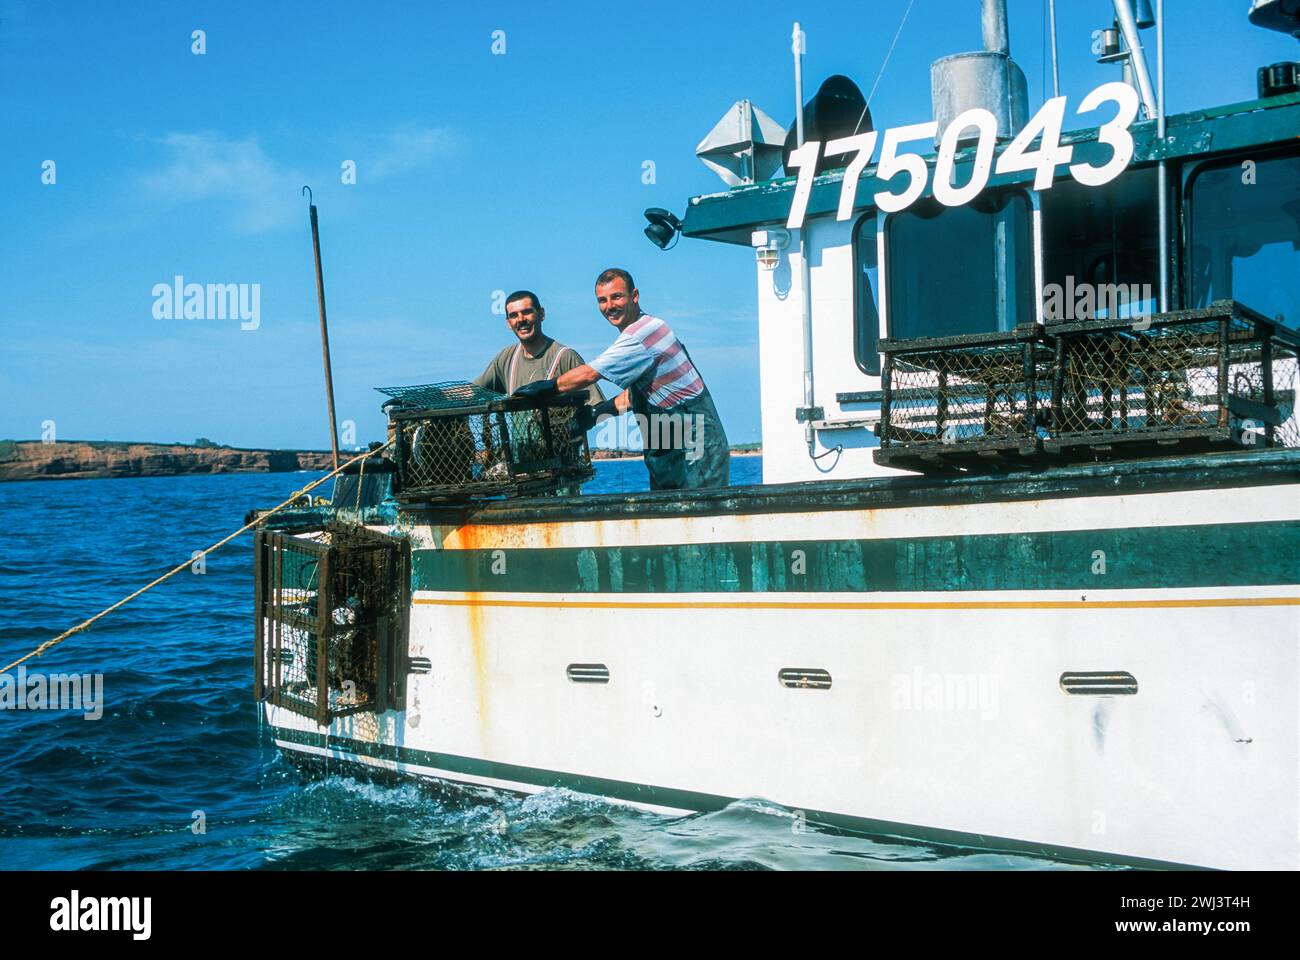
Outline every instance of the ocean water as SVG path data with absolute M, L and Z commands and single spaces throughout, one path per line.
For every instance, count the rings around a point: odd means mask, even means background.
M 339 777 L 308 779 L 282 759 L 262 727 L 252 697 L 251 535 L 244 535 L 206 559 L 206 573 L 183 572 L 25 665 L 29 673 L 103 674 L 102 717 L 86 720 L 84 712 L 0 710 L 0 869 L 972 869 L 1077 868 L 1046 860 L 802 828 L 790 811 L 758 798 L 737 802 L 718 812 L 671 818 L 648 814 L 562 790 L 485 802 L 411 786 L 386 787 Z M 242 525 L 247 509 L 273 506 L 317 476 L 308 474 L 238 474 L 166 478 L 0 483 L 0 667 L 100 610 Z M 589 492 L 644 490 L 646 473 L 640 461 L 601 461 Z M 761 457 L 734 458 L 733 483 L 760 481 Z

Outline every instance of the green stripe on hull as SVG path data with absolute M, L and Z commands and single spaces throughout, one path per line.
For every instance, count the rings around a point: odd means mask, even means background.
M 381 743 L 377 743 L 280 727 L 272 727 L 273 736 L 281 741 L 349 754 L 542 788 L 554 787 L 631 803 L 704 812 L 719 811 L 740 798 L 560 772 Z M 975 834 L 815 810 L 802 809 L 808 821 L 855 833 L 941 844 L 948 846 L 1091 863 L 1158 869 L 1189 869 L 1187 865 L 980 834 Z M 340 756 L 342 762 L 359 763 Z
M 427 591 L 541 593 L 715 593 L 1004 591 L 1137 589 L 1300 584 L 1300 522 L 1288 521 L 890 539 L 679 544 L 628 547 L 417 550 L 412 555 L 414 589 Z

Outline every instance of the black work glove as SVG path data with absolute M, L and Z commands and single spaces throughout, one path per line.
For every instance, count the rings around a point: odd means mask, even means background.
M 595 426 L 599 419 L 603 417 L 614 416 L 618 414 L 614 399 L 609 399 L 593 405 L 584 405 L 578 408 L 576 415 L 576 420 L 584 433 Z
M 557 380 L 552 378 L 532 382 L 519 386 L 512 395 L 544 399 L 558 394 Z

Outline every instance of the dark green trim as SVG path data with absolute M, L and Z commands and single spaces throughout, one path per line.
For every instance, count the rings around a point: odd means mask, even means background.
M 274 735 L 279 739 L 320 748 L 338 749 L 357 755 L 430 767 L 466 775 L 510 781 L 544 787 L 561 787 L 579 792 L 621 800 L 676 808 L 707 811 L 722 809 L 735 799 L 700 792 L 677 790 L 609 779 L 547 770 L 389 744 L 364 741 L 307 731 L 273 727 Z
M 1163 147 L 1155 136 L 1155 120 L 1133 123 L 1134 151 L 1131 167 L 1155 163 L 1162 158 L 1180 159 L 1292 141 L 1300 127 L 1300 93 L 1286 95 L 1168 117 L 1167 139 Z M 749 230 L 764 224 L 786 222 L 796 179 L 785 178 L 691 199 L 683 219 L 682 235 L 749 245 Z M 844 171 L 833 171 L 816 178 L 809 197 L 807 216 L 833 215 L 837 209 Z M 1096 127 L 1069 132 L 1061 141 L 1074 146 L 1073 162 L 1104 163 L 1110 156 L 1110 147 L 1098 143 Z M 875 164 L 865 168 L 857 189 L 854 213 L 873 208 L 871 201 L 876 193 L 888 188 L 888 181 L 877 180 Z M 1031 182 L 1034 171 L 990 176 L 989 188 Z M 970 147 L 958 153 L 956 182 L 964 182 L 969 178 L 974 152 Z M 927 165 L 933 170 L 934 152 L 927 153 Z M 933 195 L 931 177 L 923 196 Z M 1058 177 L 1069 177 L 1064 166 L 1058 168 Z
M 844 592 L 858 593 L 897 592 L 1100 590 L 1300 584 L 1300 522 L 1290 521 L 884 539 L 759 541 L 639 545 L 634 547 L 429 549 L 413 551 L 413 589 L 427 591 L 600 594 Z M 1105 574 L 1093 573 L 1097 550 L 1104 552 Z
M 434 768 L 460 774 L 509 781 L 544 788 L 555 787 L 615 800 L 703 812 L 720 810 L 742 798 L 731 797 L 555 771 L 393 745 L 361 741 L 314 732 L 272 727 L 273 736 L 282 741 L 379 759 Z M 1149 869 L 1189 869 L 1187 865 L 1005 838 L 814 810 L 802 810 L 809 821 L 848 832 L 992 852 L 1010 853 L 1092 864 L 1118 865 Z M 363 775 L 371 775 L 376 768 L 340 757 L 339 763 L 355 764 Z M 406 773 L 399 776 L 423 779 L 441 779 Z M 482 789 L 482 784 L 448 781 Z
M 834 511 L 990 503 L 1240 487 L 1248 488 L 1282 484 L 1300 484 L 1300 449 L 1277 449 L 1046 467 L 995 474 L 947 476 L 898 475 L 842 481 L 813 481 L 682 491 L 668 491 L 515 499 L 468 507 L 410 506 L 402 510 L 402 522 L 443 525 L 558 522 L 584 520 Z

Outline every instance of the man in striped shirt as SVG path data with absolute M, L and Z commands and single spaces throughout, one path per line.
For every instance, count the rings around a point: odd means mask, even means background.
M 521 392 L 538 395 L 582 390 L 603 377 L 626 389 L 620 396 L 588 409 L 588 420 L 633 410 L 640 428 L 651 489 L 696 489 L 729 485 L 730 452 L 727 438 L 710 393 L 685 348 L 664 320 L 641 311 L 638 291 L 629 272 L 616 267 L 602 271 L 596 282 L 596 301 L 603 315 L 620 332 L 613 344 L 589 364 L 580 364 L 557 378 L 527 385 Z

